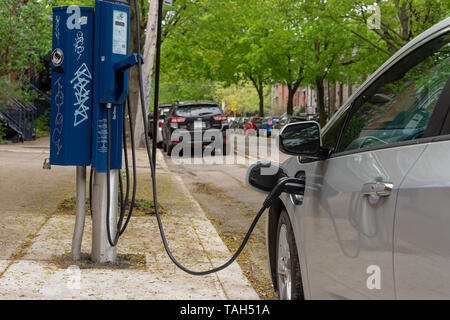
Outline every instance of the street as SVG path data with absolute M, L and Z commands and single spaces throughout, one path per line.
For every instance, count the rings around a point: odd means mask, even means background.
M 198 202 L 231 252 L 235 251 L 240 244 L 256 214 L 259 210 L 265 198 L 263 194 L 256 192 L 245 185 L 245 178 L 248 166 L 256 161 L 258 155 L 253 152 L 259 138 L 253 136 L 246 136 L 234 134 L 235 142 L 234 153 L 230 156 L 234 158 L 233 164 L 207 164 L 209 158 L 199 159 L 192 158 L 191 164 L 179 164 L 164 153 L 165 160 L 170 171 L 174 172 L 180 176 L 193 196 Z M 253 286 L 262 299 L 273 299 L 277 298 L 270 278 L 265 237 L 265 215 L 263 215 L 254 231 L 246 248 L 238 259 L 238 263 Z M 263 159 L 268 159 L 271 154 L 270 139 L 260 137 L 260 153 Z M 281 162 L 287 157 L 278 153 L 271 156 L 275 159 L 279 156 Z

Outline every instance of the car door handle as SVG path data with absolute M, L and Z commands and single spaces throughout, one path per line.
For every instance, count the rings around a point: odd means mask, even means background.
M 374 196 L 378 196 L 383 197 L 390 196 L 394 187 L 392 183 L 388 182 L 383 182 L 377 181 L 379 182 L 368 183 L 364 184 L 361 192 L 363 195 Z

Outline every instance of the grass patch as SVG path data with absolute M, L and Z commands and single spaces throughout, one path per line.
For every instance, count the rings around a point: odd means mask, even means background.
M 199 193 L 210 195 L 215 195 L 223 193 L 223 191 L 217 188 L 214 184 L 210 183 L 193 183 L 194 192 Z
M 144 216 L 151 215 L 155 214 L 155 206 L 153 201 L 149 201 L 144 199 L 135 199 L 135 203 L 133 209 L 133 216 Z M 57 209 L 56 214 L 65 215 L 76 215 L 76 197 L 72 197 L 61 200 L 57 205 Z M 158 207 L 160 214 L 164 214 L 165 210 L 163 206 L 159 203 Z M 90 213 L 89 197 L 86 201 L 86 211 Z M 126 208 L 126 213 L 127 215 L 130 208 L 130 199 Z
M 80 261 L 73 261 L 70 253 L 66 253 L 62 255 L 56 255 L 52 256 L 49 262 L 54 265 L 61 269 L 66 269 L 73 265 L 77 266 L 81 269 L 115 269 L 146 270 L 146 259 L 144 254 L 117 254 L 117 262 L 113 264 L 114 263 L 97 263 L 92 261 L 90 255 L 86 253 L 82 253 Z

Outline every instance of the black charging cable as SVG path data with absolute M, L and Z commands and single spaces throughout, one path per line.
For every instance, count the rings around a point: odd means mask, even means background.
M 135 147 L 133 138 L 134 134 L 130 106 L 129 101 L 129 97 L 127 97 L 126 109 L 128 110 L 128 114 L 131 136 L 132 137 L 131 142 L 133 174 L 133 180 L 132 197 L 128 214 L 124 225 L 122 226 L 124 220 L 126 208 L 128 204 L 129 190 L 129 176 L 128 157 L 126 137 L 126 128 L 125 113 L 124 111 L 123 136 L 123 145 L 125 161 L 126 179 L 126 190 L 125 199 L 124 201 L 123 190 L 122 175 L 119 169 L 119 182 L 120 194 L 119 192 L 120 200 L 120 209 L 119 220 L 117 224 L 117 229 L 114 238 L 112 238 L 111 227 L 109 222 L 110 220 L 110 174 L 111 166 L 110 162 L 111 156 L 111 135 L 110 112 L 110 107 L 106 107 L 107 113 L 107 132 L 108 136 L 107 153 L 107 213 L 106 217 L 107 229 L 107 235 L 109 244 L 114 247 L 117 245 L 119 238 L 125 231 L 131 218 L 135 203 L 136 187 L 137 183 L 136 174 L 136 164 Z
M 140 92 L 140 102 L 142 110 L 144 125 L 144 132 L 147 155 L 150 163 L 154 206 L 158 225 L 165 250 L 169 257 L 175 265 L 188 274 L 201 276 L 217 272 L 223 270 L 235 261 L 242 251 L 247 243 L 256 225 L 264 211 L 272 205 L 273 201 L 279 197 L 282 192 L 297 193 L 304 191 L 304 182 L 297 178 L 282 178 L 275 187 L 269 194 L 265 200 L 262 207 L 255 217 L 246 235 L 238 249 L 228 261 L 222 265 L 213 269 L 204 271 L 193 271 L 181 265 L 173 255 L 168 245 L 161 219 L 158 206 L 156 186 L 155 165 L 153 161 L 148 134 L 148 123 L 144 115 L 146 114 L 144 96 L 142 72 L 142 65 L 140 47 L 140 25 L 139 8 L 137 0 L 134 0 L 134 4 L 136 13 L 136 38 L 138 54 L 139 59 L 138 64 L 139 88 Z M 157 67 L 155 77 L 155 81 L 159 81 L 159 71 Z
M 122 235 L 126 229 L 131 218 L 135 203 L 135 199 L 137 187 L 136 160 L 134 138 L 133 140 L 134 135 L 134 131 L 131 112 L 130 105 L 129 96 L 127 96 L 127 107 L 128 115 L 131 140 L 132 165 L 133 175 L 133 181 L 132 194 L 129 211 L 124 225 L 121 230 L 119 227 L 119 235 Z M 124 128 L 123 133 L 124 145 L 124 149 L 125 163 L 127 175 L 127 189 L 129 184 L 128 158 L 126 138 L 125 119 L 125 113 L 124 115 Z M 128 197 L 127 195 L 125 203 L 123 206 L 126 210 L 128 203 Z

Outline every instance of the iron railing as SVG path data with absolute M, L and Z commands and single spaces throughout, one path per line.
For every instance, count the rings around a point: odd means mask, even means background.
M 19 135 L 19 139 L 23 141 L 28 141 L 36 139 L 36 126 L 37 108 L 32 105 L 24 103 L 12 97 L 3 107 L 0 107 L 0 118 L 6 126 L 14 130 Z

